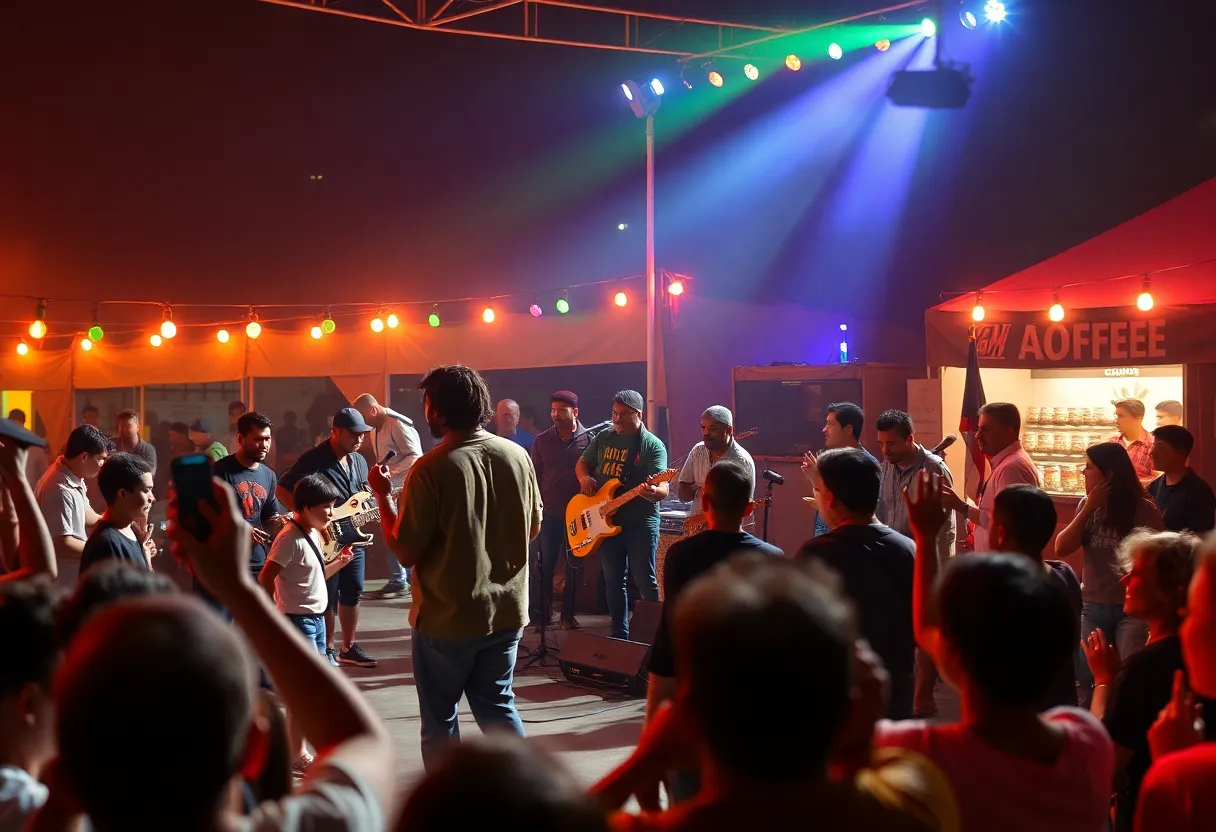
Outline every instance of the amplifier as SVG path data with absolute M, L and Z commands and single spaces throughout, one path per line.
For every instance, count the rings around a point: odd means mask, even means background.
M 571 681 L 616 689 L 638 697 L 645 695 L 647 680 L 645 664 L 649 649 L 647 644 L 601 636 L 579 631 L 569 631 L 558 655 L 559 666 L 564 676 Z

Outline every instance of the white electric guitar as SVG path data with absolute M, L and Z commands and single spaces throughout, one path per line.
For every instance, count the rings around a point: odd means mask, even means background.
M 353 495 L 341 504 L 335 505 L 331 522 L 318 531 L 322 541 L 321 550 L 323 561 L 328 565 L 348 546 L 366 546 L 373 542 L 372 536 L 359 530 L 362 526 L 380 521 L 380 510 L 374 495 L 366 491 L 362 491 Z

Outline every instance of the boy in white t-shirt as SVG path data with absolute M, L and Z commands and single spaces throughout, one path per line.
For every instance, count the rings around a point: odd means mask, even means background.
M 342 497 L 335 486 L 321 474 L 313 474 L 300 479 L 293 491 L 294 511 L 289 522 L 274 541 L 258 579 L 260 585 L 275 601 L 276 606 L 323 657 L 326 653 L 326 631 L 324 613 L 329 602 L 325 581 L 353 559 L 348 549 L 327 565 L 322 558 L 320 531 L 331 521 L 334 503 Z M 308 753 L 305 738 L 289 713 L 288 718 L 289 741 L 296 754 L 295 770 L 302 773 L 313 761 L 313 756 Z

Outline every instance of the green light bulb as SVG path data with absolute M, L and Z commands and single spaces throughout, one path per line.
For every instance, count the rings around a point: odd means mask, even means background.
M 336 322 L 330 318 L 325 318 L 321 323 L 321 328 L 324 334 L 331 334 L 336 330 Z
M 565 314 L 569 312 L 570 306 L 568 300 L 565 298 L 559 298 L 556 302 L 556 308 L 559 314 Z
M 428 322 L 431 327 L 439 327 L 441 322 L 438 313 L 432 312 L 428 317 Z
M 104 336 L 104 331 L 100 325 L 93 325 L 88 331 L 88 338 L 92 341 L 96 342 L 101 340 Z

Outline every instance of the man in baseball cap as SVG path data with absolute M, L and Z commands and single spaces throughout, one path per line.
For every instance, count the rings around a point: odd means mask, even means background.
M 626 389 L 615 394 L 612 409 L 613 430 L 600 432 L 592 439 L 575 468 L 582 493 L 591 496 L 610 479 L 620 480 L 619 494 L 641 484 L 640 495 L 623 505 L 610 519 L 622 528 L 620 533 L 603 541 L 599 550 L 612 622 L 611 636 L 628 640 L 627 582 L 631 573 L 643 600 L 658 601 L 655 561 L 659 535 L 659 502 L 668 495 L 668 483 L 652 484 L 647 481 L 667 468 L 667 451 L 661 441 L 646 429 L 642 419 L 644 400 L 638 391 Z
M 221 443 L 214 440 L 211 426 L 208 420 L 200 418 L 189 425 L 189 437 L 198 452 L 210 456 L 214 462 L 222 459 L 228 455 L 228 449 Z

